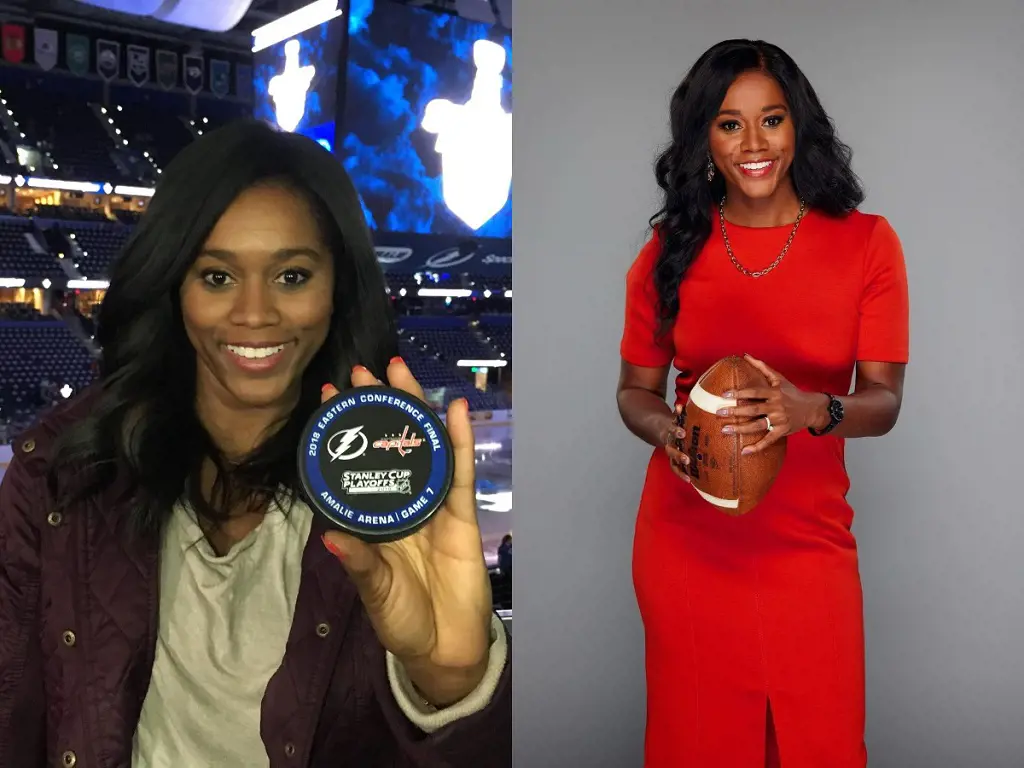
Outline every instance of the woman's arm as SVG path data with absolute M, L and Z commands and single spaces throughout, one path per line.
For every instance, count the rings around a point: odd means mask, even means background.
M 41 768 L 45 760 L 45 706 L 40 642 L 39 609 L 41 581 L 40 570 L 40 531 L 34 521 L 32 506 L 46 497 L 43 478 L 32 475 L 22 459 L 16 455 L 0 483 L 0 766 L 18 766 L 22 768 Z
M 844 419 L 830 434 L 845 438 L 875 437 L 887 434 L 896 425 L 901 407 L 906 364 L 863 361 L 857 364 L 854 392 L 845 396 L 837 396 L 843 405 Z M 817 404 L 809 426 L 817 430 L 824 429 L 830 423 L 829 398 L 823 394 L 814 395 Z
M 368 654 L 372 690 L 384 719 L 384 729 L 361 734 L 374 757 L 366 756 L 356 762 L 367 768 L 505 768 L 511 768 L 512 703 L 509 641 L 507 630 L 496 616 L 492 623 L 492 640 L 489 669 L 477 690 L 461 702 L 435 712 L 419 698 L 396 660 L 384 652 L 367 621 L 362 629 Z
M 617 391 L 617 402 L 620 415 L 625 426 L 635 435 L 645 442 L 656 447 L 663 447 L 675 425 L 675 418 L 672 409 L 666 401 L 668 375 L 670 366 L 652 367 L 637 366 L 622 360 Z
M 762 451 L 784 437 L 811 428 L 821 431 L 831 423 L 828 394 L 801 390 L 765 363 L 748 355 L 746 359 L 763 373 L 769 383 L 769 387 L 756 387 L 723 393 L 724 398 L 733 399 L 743 404 L 718 410 L 719 416 L 746 418 L 745 423 L 723 426 L 723 432 L 739 434 L 764 433 L 766 416 L 773 428 L 757 442 L 744 448 L 744 454 Z M 900 410 L 905 364 L 862 362 L 857 364 L 854 393 L 836 397 L 843 403 L 843 419 L 830 434 L 842 438 L 880 436 L 890 431 L 895 424 Z

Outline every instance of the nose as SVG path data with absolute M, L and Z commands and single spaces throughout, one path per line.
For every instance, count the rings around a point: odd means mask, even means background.
M 768 142 L 766 134 L 761 125 L 758 122 L 743 133 L 741 150 L 748 152 L 759 152 L 768 148 Z
M 272 287 L 261 280 L 244 282 L 235 293 L 230 319 L 233 324 L 253 328 L 261 328 L 274 325 L 279 322 L 280 317 Z

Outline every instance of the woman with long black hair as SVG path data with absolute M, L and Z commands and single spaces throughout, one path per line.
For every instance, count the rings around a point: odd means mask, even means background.
M 332 530 L 303 500 L 296 459 L 302 426 L 321 402 L 343 389 L 388 383 L 422 397 L 422 390 L 397 354 L 397 337 L 383 279 L 354 188 L 338 161 L 310 140 L 246 121 L 212 132 L 183 151 L 167 168 L 149 209 L 113 266 L 97 329 L 103 360 L 98 383 L 21 435 L 0 490 L 0 766 L 67 768 L 197 766 L 509 766 L 511 709 L 506 635 L 494 613 L 475 509 L 473 437 L 464 400 L 450 405 L 447 422 L 456 454 L 455 478 L 446 503 L 423 529 L 400 542 L 371 546 Z
M 850 166 L 851 152 L 840 140 L 808 80 L 785 51 L 762 41 L 728 40 L 702 54 L 671 98 L 671 143 L 657 161 L 656 177 L 665 199 L 652 221 L 654 234 L 629 270 L 618 404 L 623 421 L 632 432 L 654 447 L 638 515 L 634 544 L 634 583 L 645 627 L 648 689 L 646 768 L 701 766 L 812 768 L 864 767 L 864 660 L 862 598 L 844 458 L 844 439 L 884 435 L 897 423 L 908 351 L 908 289 L 901 244 L 885 218 L 858 212 L 864 194 Z M 745 419 L 734 432 L 758 436 L 755 452 L 786 436 L 788 457 L 766 498 L 747 515 L 731 517 L 705 501 L 687 480 L 688 456 L 677 449 L 675 417 L 700 375 L 723 356 L 743 354 L 766 375 L 769 387 L 724 394 L 730 402 L 720 413 Z M 668 375 L 676 367 L 674 409 L 666 403 Z

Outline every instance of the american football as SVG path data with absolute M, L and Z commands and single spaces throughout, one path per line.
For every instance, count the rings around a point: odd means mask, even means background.
M 728 515 L 742 515 L 753 509 L 769 491 L 784 461 L 786 450 L 786 438 L 781 439 L 763 451 L 752 455 L 741 455 L 742 447 L 759 442 L 767 431 L 747 435 L 723 434 L 721 430 L 725 424 L 740 424 L 747 419 L 717 416 L 718 409 L 736 406 L 737 401 L 723 398 L 722 393 L 754 387 L 768 387 L 769 383 L 761 372 L 741 356 L 730 356 L 719 361 L 705 372 L 693 387 L 678 421 L 685 432 L 679 447 L 690 457 L 688 469 L 693 486 L 704 499 Z

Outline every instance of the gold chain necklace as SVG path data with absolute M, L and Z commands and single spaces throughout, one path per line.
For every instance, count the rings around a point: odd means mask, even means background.
M 721 229 L 727 252 L 734 266 L 744 275 L 754 278 L 759 278 L 769 273 L 779 264 L 787 253 L 796 234 L 806 210 L 805 200 L 800 200 L 800 209 L 792 230 L 781 252 L 772 264 L 761 270 L 751 272 L 739 262 L 734 254 L 726 231 L 724 211 L 725 197 L 720 202 L 719 211 Z

